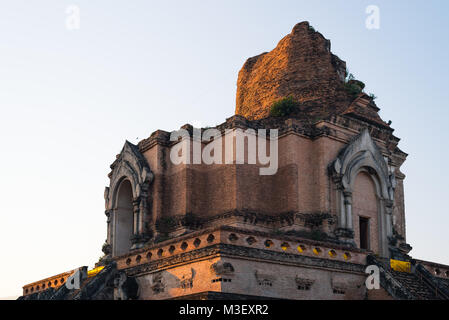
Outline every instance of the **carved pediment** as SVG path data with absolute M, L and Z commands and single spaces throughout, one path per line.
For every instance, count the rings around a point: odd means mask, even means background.
M 387 162 L 378 147 L 372 139 L 367 128 L 365 128 L 358 135 L 353 138 L 347 146 L 340 151 L 336 159 L 331 163 L 330 168 L 331 173 L 341 184 L 344 190 L 352 191 L 351 186 L 354 179 L 360 168 L 364 167 L 376 174 L 381 181 L 382 193 L 388 199 L 388 188 L 392 186 L 391 180 L 392 182 L 394 179 L 394 174 L 390 174 Z
M 153 174 L 146 160 L 139 150 L 137 146 L 126 140 L 125 144 L 117 158 L 111 166 L 112 170 L 109 175 L 110 181 L 110 187 L 105 189 L 105 193 L 106 209 L 110 209 L 113 201 L 112 197 L 115 193 L 116 188 L 124 178 L 130 180 L 133 190 L 133 197 L 140 197 L 142 193 L 146 190 L 153 179 Z

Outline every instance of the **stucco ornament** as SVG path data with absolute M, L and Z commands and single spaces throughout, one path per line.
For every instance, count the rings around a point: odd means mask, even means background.
M 109 187 L 105 187 L 104 193 L 105 207 L 106 211 L 109 207 L 109 189 L 110 191 Z
M 227 275 L 225 276 L 233 275 L 235 270 L 232 264 L 228 262 L 226 262 L 219 260 L 221 261 L 219 261 L 215 263 L 210 266 L 210 270 L 213 275 L 218 276 Z
M 123 179 L 128 179 L 131 183 L 133 190 L 133 196 L 136 198 L 141 196 L 143 192 L 145 192 L 148 186 L 153 181 L 154 176 L 146 160 L 140 152 L 137 146 L 126 140 L 125 144 L 117 158 L 111 166 L 110 181 L 109 191 L 105 192 L 105 198 L 107 195 L 107 200 L 110 207 L 114 205 L 118 185 L 120 184 Z
M 363 171 L 370 175 L 374 181 L 379 210 L 378 215 L 378 220 L 381 227 L 379 231 L 379 240 L 380 254 L 384 256 L 388 256 L 388 239 L 392 234 L 392 223 L 391 214 L 394 203 L 394 191 L 396 184 L 393 168 L 389 168 L 388 163 L 388 158 L 383 155 L 371 137 L 367 128 L 364 128 L 358 135 L 354 137 L 346 147 L 341 150 L 336 158 L 329 166 L 330 172 L 329 172 L 337 186 L 337 191 L 336 198 L 338 202 L 339 220 L 339 226 L 335 233 L 344 241 L 354 245 L 353 236 L 353 229 L 352 194 L 356 176 Z
M 180 281 L 180 285 L 179 283 L 180 288 L 187 289 L 189 289 L 193 287 L 193 281 L 196 274 L 196 271 L 192 268 L 191 267 L 188 273 L 183 274 L 179 281 Z
M 165 291 L 165 285 L 162 273 L 160 272 L 154 275 L 153 275 L 151 287 L 153 294 L 157 294 L 161 293 Z
M 391 186 L 389 169 L 385 160 L 379 149 L 372 139 L 367 128 L 364 128 L 359 135 L 355 136 L 351 142 L 341 151 L 333 163 L 334 172 L 341 177 L 341 181 L 343 188 L 347 191 L 352 192 L 352 185 L 356 175 L 357 175 L 362 167 L 370 168 L 375 171 L 378 177 L 381 181 L 381 191 L 383 196 L 388 196 L 388 187 Z
M 273 283 L 277 277 L 273 274 L 264 272 L 264 271 L 259 270 L 255 270 L 254 275 L 259 286 L 272 286 L 273 284 Z
M 138 146 L 126 141 L 119 155 L 111 166 L 112 170 L 109 175 L 110 181 L 109 187 L 106 187 L 104 195 L 105 199 L 106 213 L 112 222 L 108 224 L 108 244 L 114 246 L 114 231 L 118 222 L 115 216 L 118 205 L 118 195 L 121 183 L 126 179 L 130 182 L 132 190 L 132 211 L 134 221 L 132 241 L 133 245 L 131 249 L 136 249 L 142 247 L 146 241 L 150 239 L 153 233 L 151 227 L 151 214 L 148 212 L 151 207 L 151 197 L 149 193 L 150 184 L 153 182 L 154 176 L 145 158 L 139 150 Z
M 125 272 L 119 272 L 114 279 L 114 298 L 117 300 L 134 300 L 138 298 L 139 292 L 139 286 L 135 278 L 127 276 Z

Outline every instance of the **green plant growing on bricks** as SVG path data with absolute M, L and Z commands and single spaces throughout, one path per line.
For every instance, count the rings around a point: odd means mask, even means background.
M 356 80 L 353 74 L 351 72 L 345 81 L 345 85 L 344 83 L 345 89 L 351 96 L 355 97 L 362 92 L 365 87 L 365 85 L 362 81 Z
M 288 116 L 294 112 L 299 106 L 299 104 L 294 98 L 294 97 L 290 95 L 290 96 L 282 98 L 278 100 L 273 103 L 270 109 L 270 115 L 276 117 L 283 117 Z

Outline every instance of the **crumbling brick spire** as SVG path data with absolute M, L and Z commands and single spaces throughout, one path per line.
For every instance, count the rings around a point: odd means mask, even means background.
M 346 76 L 346 63 L 330 52 L 330 41 L 324 38 L 322 34 L 310 27 L 308 22 L 302 22 L 294 26 L 290 34 L 284 37 L 272 51 L 248 59 L 243 66 L 238 75 L 236 103 L 236 114 L 242 115 L 251 120 L 264 118 L 268 116 L 270 107 L 275 100 L 291 95 L 302 104 L 309 115 L 315 114 L 320 115 L 332 113 L 340 106 L 349 106 L 350 99 L 344 89 L 344 80 Z

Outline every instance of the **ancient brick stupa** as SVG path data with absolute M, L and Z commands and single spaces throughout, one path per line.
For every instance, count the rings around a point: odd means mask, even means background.
M 449 266 L 415 259 L 408 255 L 412 247 L 406 243 L 403 181 L 405 177 L 400 168 L 407 155 L 398 148 L 399 139 L 393 135 L 393 129 L 381 119 L 372 96 L 365 94 L 363 82 L 347 77 L 346 63 L 331 53 L 330 42 L 305 22 L 301 22 L 270 52 L 248 59 L 239 73 L 235 115 L 214 128 L 219 135 L 198 144 L 203 151 L 218 143 L 222 135 L 230 134 L 233 144 L 238 130 L 277 129 L 279 134 L 277 141 L 278 154 L 275 174 L 261 175 L 262 162 L 240 163 L 233 157 L 229 163 L 173 163 L 170 154 L 184 144 L 196 143 L 192 137 L 171 141 L 169 132 L 158 130 L 136 145 L 127 142 L 111 166 L 110 183 L 105 192 L 107 235 L 103 248 L 104 256 L 90 273 L 81 268 L 25 285 L 23 299 L 245 299 L 249 298 L 318 299 L 447 299 L 449 295 Z M 380 271 L 381 289 L 370 290 L 364 285 L 366 277 L 365 270 L 368 265 L 376 265 Z M 73 279 L 79 269 L 81 287 L 66 286 L 68 279 Z M 195 131 L 189 124 L 182 129 L 189 134 Z M 269 136 L 265 135 L 261 141 L 268 144 Z
M 291 95 L 297 99 L 302 105 L 321 107 L 320 111 L 324 114 L 334 113 L 338 107 L 346 106 L 349 100 L 343 86 L 346 75 L 346 63 L 330 52 L 330 41 L 325 39 L 322 35 L 312 29 L 306 21 L 295 26 L 290 34 L 283 38 L 274 50 L 248 59 L 239 72 L 236 105 L 236 114 L 242 115 L 251 120 L 264 118 L 269 115 L 269 109 L 273 101 Z
M 324 119 L 337 114 L 355 113 L 362 114 L 366 118 L 384 125 L 377 112 L 379 110 L 375 105 L 372 98 L 361 91 L 358 99 L 354 100 L 354 93 L 348 90 L 346 63 L 331 52 L 330 42 L 312 28 L 307 21 L 296 25 L 290 34 L 283 38 L 273 50 L 248 59 L 239 72 L 235 113 L 251 120 L 255 120 L 268 117 L 270 113 L 270 108 L 274 101 L 290 96 L 294 97 L 299 103 L 299 108 L 291 116 L 297 118 L 313 120 Z

